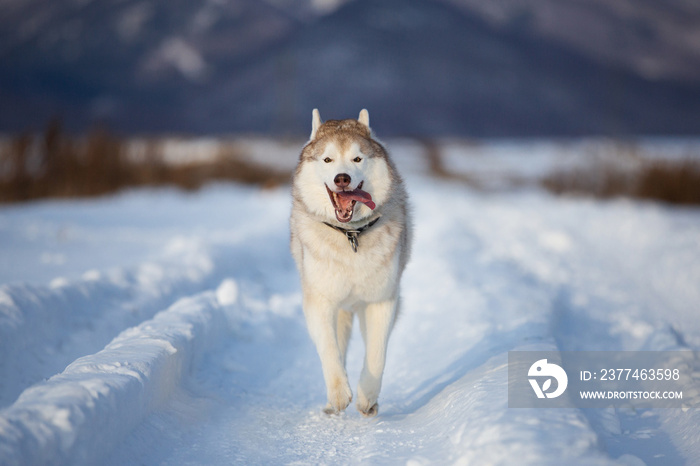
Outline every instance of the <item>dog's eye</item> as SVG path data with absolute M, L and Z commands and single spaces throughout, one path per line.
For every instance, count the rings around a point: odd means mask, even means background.
M 359 157 L 355 157 L 353 160 L 354 162 L 359 163 L 362 159 L 362 158 L 358 156 Z
M 325 163 L 329 163 L 332 162 L 332 159 L 328 157 L 327 157 L 323 160 Z

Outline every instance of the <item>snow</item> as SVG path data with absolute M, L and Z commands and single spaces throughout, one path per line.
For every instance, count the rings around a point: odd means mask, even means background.
M 127 43 L 134 42 L 142 33 L 149 20 L 153 17 L 154 11 L 154 7 L 151 3 L 143 2 L 129 7 L 116 19 L 115 28 L 121 40 Z
M 553 140 L 545 139 L 519 140 L 502 140 L 485 144 L 460 140 L 445 140 L 438 146 L 442 156 L 443 165 L 448 172 L 458 174 L 466 174 L 477 178 L 483 188 L 507 189 L 515 184 L 531 184 L 540 179 L 543 173 L 579 171 L 585 173 L 597 168 L 616 169 L 628 174 L 632 174 L 646 163 L 657 160 L 698 160 L 700 156 L 700 140 L 693 138 L 661 138 L 624 141 L 593 138 Z
M 172 68 L 176 70 L 184 77 L 192 81 L 197 81 L 203 78 L 207 72 L 207 65 L 201 53 L 191 44 L 181 37 L 168 37 L 146 58 L 146 62 L 143 66 L 144 70 L 154 75 L 162 73 Z
M 270 190 L 232 185 L 213 185 L 193 195 L 169 190 L 140 190 L 88 201 L 49 201 L 0 207 L 0 464 L 310 464 L 329 463 L 412 464 L 697 464 L 700 460 L 700 417 L 696 408 L 643 410 L 509 409 L 507 398 L 507 352 L 515 350 L 697 350 L 700 346 L 700 321 L 696 318 L 700 292 L 700 210 L 631 201 L 554 197 L 533 187 L 484 192 L 429 177 L 421 146 L 405 141 L 389 147 L 407 181 L 416 221 L 416 245 L 402 284 L 402 311 L 391 339 L 378 417 L 365 420 L 352 406 L 341 416 L 322 415 L 325 393 L 319 360 L 305 330 L 297 273 L 288 250 L 289 186 Z M 557 163 L 557 144 L 531 145 L 510 143 L 483 147 L 515 171 L 521 159 L 533 161 L 518 173 L 528 177 Z M 347 357 L 351 386 L 357 383 L 363 359 L 361 338 L 355 330 Z M 461 163 L 456 144 L 449 151 L 451 163 Z

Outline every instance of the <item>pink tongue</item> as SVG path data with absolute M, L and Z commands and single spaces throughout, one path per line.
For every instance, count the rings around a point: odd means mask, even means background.
M 340 200 L 342 204 L 348 203 L 353 200 L 358 201 L 363 203 L 373 211 L 377 205 L 373 202 L 370 194 L 360 189 L 356 189 L 352 191 L 344 191 L 337 193 Z

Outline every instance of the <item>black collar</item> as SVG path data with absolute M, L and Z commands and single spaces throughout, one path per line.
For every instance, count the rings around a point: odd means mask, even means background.
M 333 225 L 326 222 L 322 222 L 326 225 L 340 232 L 345 234 L 352 247 L 353 251 L 356 252 L 359 245 L 358 239 L 359 235 L 371 227 L 378 222 L 381 217 L 376 218 L 367 224 L 359 228 L 355 229 L 347 229 Z

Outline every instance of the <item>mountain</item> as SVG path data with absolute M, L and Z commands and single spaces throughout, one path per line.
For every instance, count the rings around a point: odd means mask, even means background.
M 480 0 L 445 0 L 464 10 L 477 15 L 492 25 L 503 28 L 517 28 L 542 37 L 565 44 L 599 61 L 625 67 L 650 79 L 700 81 L 700 3 L 690 0 L 502 0 L 496 2 L 487 2 Z
M 63 2 L 63 8 L 34 0 L 35 12 L 25 5 L 24 16 L 49 19 L 46 27 L 36 27 L 25 41 L 9 40 L 20 35 L 1 35 L 0 94 L 0 131 L 39 127 L 53 115 L 61 115 L 70 129 L 82 130 L 98 119 L 123 132 L 258 133 L 306 135 L 312 107 L 319 107 L 324 118 L 352 117 L 366 106 L 380 135 L 509 137 L 528 136 L 700 134 L 700 81 L 677 74 L 645 74 L 629 62 L 589 50 L 530 25 L 537 22 L 495 21 L 471 5 L 427 0 L 353 0 L 325 14 L 308 3 L 289 1 L 285 3 L 216 0 L 200 4 L 183 1 Z M 16 29 L 32 30 L 24 23 Z
M 70 128 L 81 129 L 97 120 L 105 120 L 118 128 L 147 131 L 184 130 L 179 113 L 201 87 L 219 85 L 220 70 L 239 66 L 279 39 L 318 15 L 305 0 L 280 0 L 273 2 L 242 0 L 209 0 L 201 3 L 184 0 L 23 0 L 0 4 L 0 128 L 5 130 L 41 126 L 52 116 L 61 115 Z

